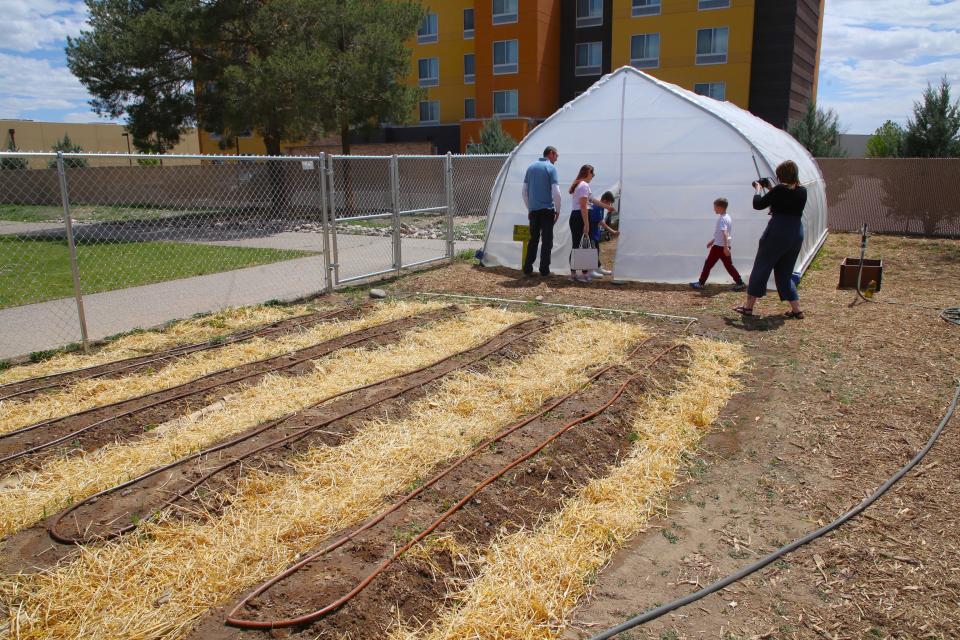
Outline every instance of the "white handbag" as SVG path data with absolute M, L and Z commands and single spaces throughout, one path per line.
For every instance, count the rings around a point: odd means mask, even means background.
M 588 236 L 584 234 L 581 239 L 579 247 L 575 247 L 572 252 L 571 259 L 571 270 L 583 270 L 588 271 L 597 269 L 599 265 L 599 258 L 597 249 L 591 245 Z

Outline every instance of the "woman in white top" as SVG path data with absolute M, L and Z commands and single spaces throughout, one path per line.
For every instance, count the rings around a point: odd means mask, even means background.
M 593 198 L 590 183 L 595 175 L 593 165 L 582 165 L 577 177 L 569 188 L 569 192 L 572 196 L 572 210 L 569 224 L 574 248 L 579 247 L 582 240 L 585 236 L 592 247 L 596 248 L 596 245 L 589 236 L 590 225 L 589 220 L 589 210 L 591 203 L 601 206 L 609 211 L 614 211 L 614 206 Z M 575 270 L 571 269 L 571 279 L 583 282 L 591 282 L 591 277 L 585 269 L 579 277 Z

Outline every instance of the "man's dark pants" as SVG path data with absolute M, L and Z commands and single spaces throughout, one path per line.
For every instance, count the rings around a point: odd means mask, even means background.
M 523 266 L 523 272 L 527 275 L 532 274 L 533 266 L 538 250 L 538 245 L 542 239 L 541 256 L 539 266 L 539 272 L 545 276 L 549 275 L 551 255 L 553 243 L 553 233 L 555 221 L 555 213 L 553 209 L 541 209 L 530 212 L 529 216 L 530 238 L 528 242 L 527 254 Z

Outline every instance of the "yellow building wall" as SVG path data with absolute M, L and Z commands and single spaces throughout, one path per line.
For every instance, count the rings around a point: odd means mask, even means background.
M 438 15 L 438 42 L 419 44 L 415 35 L 409 42 L 410 66 L 407 81 L 411 86 L 419 86 L 419 59 L 437 57 L 439 61 L 439 86 L 424 88 L 425 94 L 424 100 L 437 100 L 440 104 L 440 124 L 459 123 L 464 117 L 464 99 L 476 97 L 475 85 L 464 83 L 464 55 L 475 52 L 475 39 L 465 39 L 463 32 L 463 11 L 474 6 L 474 0 L 432 0 L 424 2 L 425 10 Z M 419 124 L 419 103 L 411 114 L 409 125 Z M 475 26 L 482 18 L 478 13 L 475 18 Z
M 123 125 L 104 123 L 66 123 L 8 119 L 0 121 L 0 136 L 3 142 L 2 150 L 6 150 L 10 140 L 10 129 L 14 130 L 14 139 L 19 151 L 50 152 L 53 145 L 63 138 L 66 133 L 73 143 L 80 146 L 84 152 L 97 153 L 128 153 L 127 138 L 123 136 L 125 129 Z M 179 144 L 169 153 L 180 154 L 197 154 L 201 152 L 197 132 L 192 130 L 183 135 Z M 89 159 L 89 166 L 115 166 L 128 164 L 128 159 L 106 158 Z M 130 140 L 130 150 L 137 152 Z
M 731 0 L 731 7 L 722 9 L 698 10 L 698 0 L 661 0 L 661 15 L 632 17 L 632 0 L 613 0 L 612 70 L 630 64 L 631 35 L 653 33 L 660 33 L 660 67 L 642 70 L 654 76 L 693 91 L 695 83 L 726 82 L 726 100 L 747 110 L 749 101 L 750 79 L 755 0 Z M 728 57 L 726 64 L 696 65 L 696 41 L 698 29 L 724 27 L 729 27 Z

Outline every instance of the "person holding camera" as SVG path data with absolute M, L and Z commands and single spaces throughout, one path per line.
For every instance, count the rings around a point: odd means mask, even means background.
M 770 209 L 770 220 L 760 239 L 757 253 L 748 283 L 746 301 L 733 309 L 744 316 L 751 316 L 757 299 L 765 296 L 767 283 L 772 270 L 780 300 L 790 303 L 790 310 L 784 315 L 788 318 L 801 319 L 805 316 L 800 308 L 798 291 L 792 277 L 802 246 L 804 235 L 802 216 L 807 199 L 806 189 L 799 184 L 798 168 L 795 162 L 788 160 L 776 167 L 776 175 L 779 183 L 773 187 L 768 179 L 762 178 L 752 184 L 756 191 L 753 200 L 753 207 L 757 210 Z

